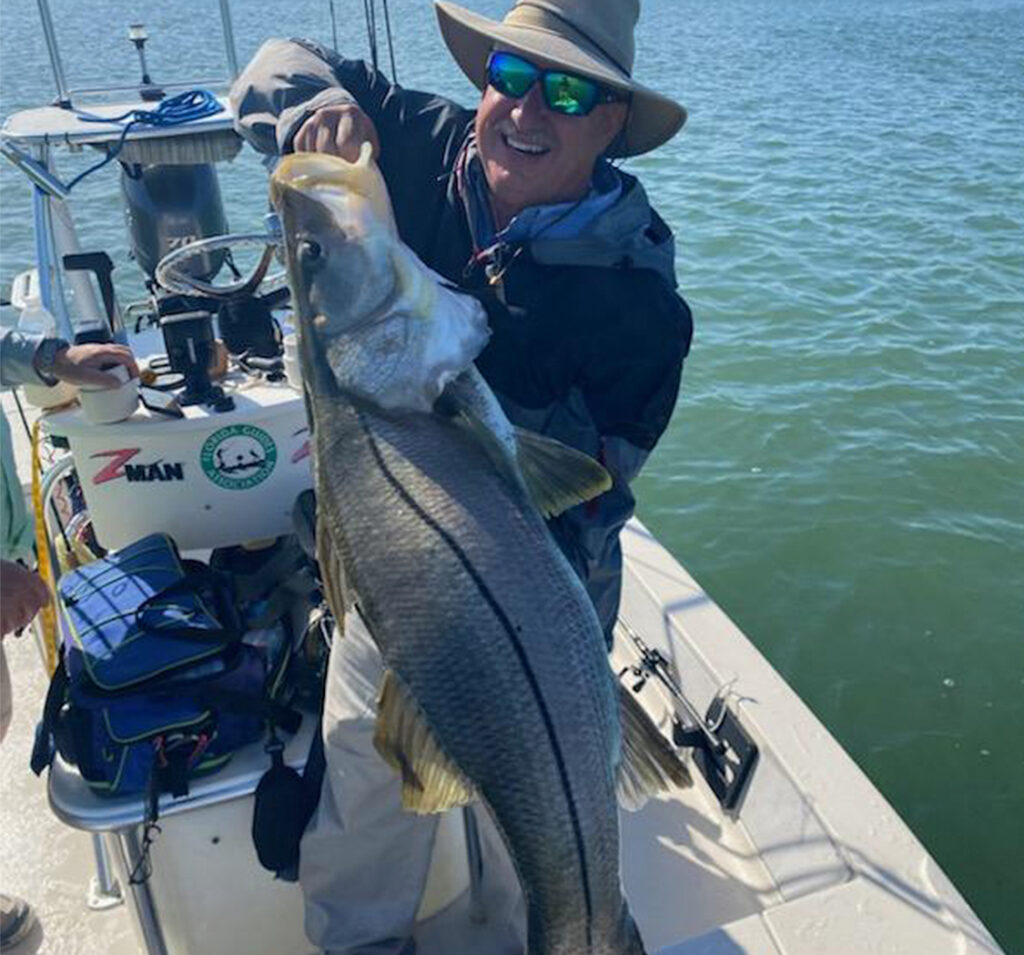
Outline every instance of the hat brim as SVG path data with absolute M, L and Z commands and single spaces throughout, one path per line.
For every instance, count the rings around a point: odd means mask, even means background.
M 453 57 L 468 79 L 481 91 L 487 86 L 486 66 L 489 55 L 495 46 L 533 58 L 542 65 L 560 68 L 592 79 L 612 89 L 630 94 L 630 106 L 623 132 L 609 151 L 613 156 L 628 157 L 648 152 L 672 138 L 683 127 L 688 113 L 681 104 L 638 83 L 611 63 L 595 49 L 591 50 L 556 33 L 537 28 L 512 26 L 481 16 L 446 0 L 437 0 L 435 6 L 442 35 Z

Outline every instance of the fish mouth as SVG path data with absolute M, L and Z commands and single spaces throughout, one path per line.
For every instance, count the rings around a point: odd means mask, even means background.
M 368 167 L 373 148 L 365 143 L 356 162 L 350 162 L 340 157 L 324 153 L 301 152 L 288 154 L 279 161 L 271 177 L 271 182 L 276 185 L 307 191 L 312 189 L 350 186 L 358 191 L 358 185 Z
M 297 192 L 323 204 L 340 220 L 350 220 L 361 203 L 369 204 L 373 214 L 386 224 L 393 235 L 397 233 L 386 184 L 373 159 L 372 145 L 366 141 L 361 146 L 359 158 L 353 163 L 332 154 L 300 152 L 287 155 L 279 162 L 270 178 L 270 199 L 279 210 L 288 191 Z

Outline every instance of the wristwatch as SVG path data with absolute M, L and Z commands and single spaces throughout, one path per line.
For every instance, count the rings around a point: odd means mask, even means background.
M 59 352 L 69 347 L 69 343 L 65 340 L 60 338 L 44 338 L 36 350 L 33 362 L 34 368 L 38 374 L 48 386 L 57 385 L 58 379 L 51 373 Z

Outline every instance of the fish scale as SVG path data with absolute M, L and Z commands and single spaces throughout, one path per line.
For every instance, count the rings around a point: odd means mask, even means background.
M 529 900 L 530 954 L 643 951 L 617 945 L 624 908 L 618 874 L 618 824 L 613 774 L 618 750 L 617 701 L 597 618 L 578 579 L 554 545 L 540 517 L 504 481 L 479 479 L 494 470 L 476 444 L 451 423 L 431 415 L 386 416 L 333 403 L 329 413 L 315 413 L 319 499 L 325 502 L 324 524 L 339 545 L 344 572 L 386 662 L 416 700 L 443 749 L 472 781 L 507 843 Z M 518 637 L 521 654 L 480 589 L 483 580 Z M 550 717 L 554 747 L 524 665 L 524 659 Z M 344 482 L 331 481 L 324 463 L 344 460 Z

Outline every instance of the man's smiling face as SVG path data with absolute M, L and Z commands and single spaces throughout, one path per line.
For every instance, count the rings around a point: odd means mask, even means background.
M 521 99 L 508 98 L 490 86 L 486 87 L 476 115 L 475 128 L 478 149 L 492 197 L 497 227 L 502 228 L 516 214 L 530 206 L 575 200 L 584 196 L 589 188 L 595 162 L 617 135 L 626 118 L 627 104 L 620 102 L 599 104 L 587 116 L 572 116 L 552 111 L 546 105 L 540 83 L 536 82 Z

